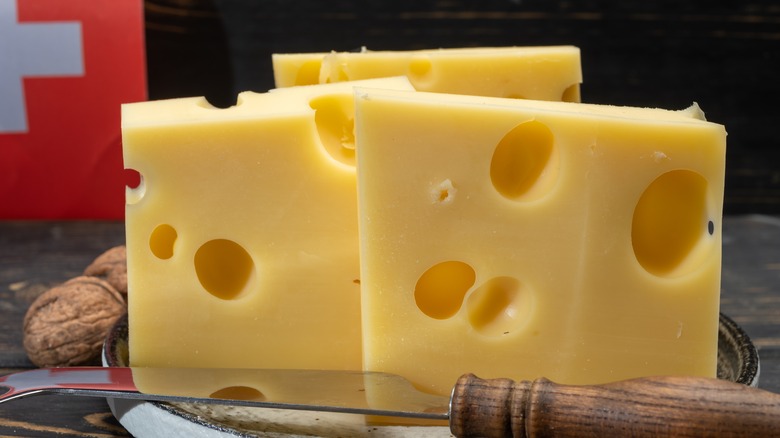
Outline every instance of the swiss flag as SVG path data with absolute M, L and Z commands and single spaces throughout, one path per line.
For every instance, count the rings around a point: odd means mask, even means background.
M 120 103 L 146 100 L 143 0 L 0 0 L 0 219 L 123 219 L 125 176 L 122 161 L 120 118 Z

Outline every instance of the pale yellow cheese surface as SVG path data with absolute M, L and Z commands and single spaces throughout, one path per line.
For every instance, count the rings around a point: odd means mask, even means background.
M 406 92 L 358 90 L 356 104 L 364 355 L 364 368 L 401 374 L 423 388 L 446 394 L 461 373 L 472 372 L 484 378 L 530 379 L 543 376 L 562 383 L 599 383 L 646 375 L 687 374 L 715 377 L 716 365 L 721 253 L 721 227 L 726 132 L 722 126 L 697 118 L 698 108 L 676 111 Z
M 576 102 L 580 100 L 579 85 L 582 81 L 579 49 L 572 46 L 541 46 L 537 47 L 511 47 L 444 49 L 404 51 L 372 51 L 288 54 L 274 54 L 272 60 L 276 87 L 285 87 L 403 75 L 407 76 L 416 90 L 421 91 L 558 101 L 562 100 Z
M 121 108 L 125 167 L 137 170 L 142 178 L 141 185 L 127 192 L 126 225 L 128 258 L 130 363 L 134 366 L 361 369 L 359 271 L 353 127 L 353 82 L 273 91 L 265 94 L 242 92 L 235 107 L 215 109 L 200 97 L 128 104 Z M 358 82 L 365 87 L 412 89 L 406 78 L 390 78 Z

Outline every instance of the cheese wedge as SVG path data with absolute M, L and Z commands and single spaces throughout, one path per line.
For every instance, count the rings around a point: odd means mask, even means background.
M 359 270 L 353 127 L 353 82 L 240 94 L 237 106 L 225 109 L 212 108 L 202 97 L 126 104 L 121 108 L 125 166 L 140 172 L 142 184 L 127 191 L 126 228 L 128 259 L 130 365 L 136 366 L 361 369 Z M 358 81 L 362 86 L 413 90 L 406 77 Z
M 364 356 L 365 369 L 401 374 L 429 391 L 446 393 L 461 373 L 472 372 L 484 378 L 530 379 L 543 376 L 562 383 L 593 384 L 647 375 L 672 374 L 715 376 L 716 367 L 721 255 L 721 227 L 726 133 L 723 126 L 700 119 L 698 107 L 677 111 L 394 91 L 358 90 L 356 104 Z
M 572 46 L 541 46 L 537 47 L 512 47 L 445 49 L 406 51 L 369 51 L 364 48 L 359 52 L 343 52 L 288 54 L 273 54 L 272 61 L 276 86 L 285 87 L 403 75 L 407 76 L 417 91 L 422 91 L 559 101 L 580 102 L 579 85 L 582 81 L 579 49 Z

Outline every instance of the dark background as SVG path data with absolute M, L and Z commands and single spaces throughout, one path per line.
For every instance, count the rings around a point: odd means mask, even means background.
M 683 109 L 696 100 L 711 121 L 725 125 L 728 132 L 727 175 L 725 210 L 727 214 L 757 213 L 780 214 L 780 143 L 778 139 L 780 84 L 777 68 L 780 64 L 780 1 L 678 1 L 426 0 L 358 1 L 336 0 L 147 0 L 145 4 L 150 99 L 205 95 L 216 107 L 233 105 L 237 93 L 244 90 L 263 91 L 273 87 L 271 53 L 356 50 L 362 45 L 374 50 L 397 50 L 446 47 L 572 44 L 581 47 L 584 79 L 581 96 L 584 102 Z

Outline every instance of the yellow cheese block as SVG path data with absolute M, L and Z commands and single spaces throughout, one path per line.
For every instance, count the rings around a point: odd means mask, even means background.
M 698 107 L 679 112 L 660 110 L 424 93 L 358 90 L 356 104 L 364 354 L 365 368 L 399 374 L 432 391 L 446 393 L 461 373 L 472 372 L 485 378 L 504 377 L 527 379 L 543 376 L 563 383 L 590 384 L 655 374 L 715 375 L 716 367 L 721 251 L 721 226 L 726 133 L 723 126 L 698 119 Z
M 580 102 L 579 85 L 582 79 L 579 48 L 571 46 L 541 46 L 537 47 L 512 47 L 445 49 L 406 51 L 376 51 L 344 52 L 289 54 L 273 54 L 272 59 L 276 87 L 285 87 L 403 75 L 407 76 L 417 91 L 421 91 L 544 100 Z
M 213 108 L 201 97 L 128 104 L 121 107 L 125 166 L 140 172 L 142 183 L 127 192 L 126 225 L 128 260 L 130 363 L 135 366 L 182 366 L 205 367 L 361 369 L 359 270 L 353 128 L 353 82 L 273 91 L 262 94 L 247 92 L 240 94 L 237 105 L 226 109 Z M 413 90 L 406 77 L 355 82 L 363 86 Z

